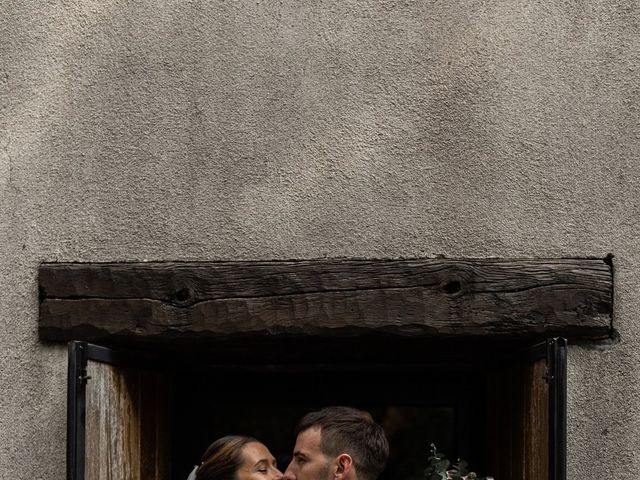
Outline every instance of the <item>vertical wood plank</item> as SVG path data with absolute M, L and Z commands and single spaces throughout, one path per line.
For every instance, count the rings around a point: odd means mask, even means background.
M 488 427 L 487 431 L 489 448 L 487 454 L 488 473 L 497 479 L 518 480 L 548 480 L 549 461 L 548 456 L 548 387 L 544 379 L 545 369 L 545 360 L 540 360 L 529 364 L 515 363 L 502 368 L 492 373 L 488 378 L 489 398 L 487 416 Z
M 161 386 L 163 382 L 161 375 L 133 368 L 126 368 L 90 361 L 88 365 L 88 375 L 91 377 L 87 384 L 86 395 L 86 439 L 85 480 L 167 480 L 169 475 L 168 432 L 168 417 L 166 408 L 162 407 L 166 393 Z
M 88 374 L 91 378 L 87 385 L 86 408 L 86 451 L 85 470 L 86 480 L 116 480 L 123 479 L 140 480 L 139 423 L 139 381 L 137 372 L 126 372 L 111 365 L 89 362 L 88 367 Z
M 547 480 L 549 472 L 548 443 L 549 436 L 548 407 L 548 386 L 544 378 L 545 372 L 545 362 L 541 360 L 532 365 L 529 369 L 526 384 L 529 390 L 527 394 L 527 419 L 524 430 L 525 440 L 525 480 Z

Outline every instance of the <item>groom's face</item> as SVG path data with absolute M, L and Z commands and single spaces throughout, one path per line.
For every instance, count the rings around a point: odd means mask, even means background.
M 284 475 L 284 480 L 327 480 L 331 478 L 330 473 L 331 460 L 322 453 L 321 446 L 321 429 L 313 427 L 303 431 L 298 435 L 294 449 L 293 458 Z

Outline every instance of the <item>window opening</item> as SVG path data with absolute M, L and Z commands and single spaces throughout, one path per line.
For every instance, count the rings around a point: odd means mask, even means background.
M 430 440 L 438 443 L 441 451 L 468 459 L 476 470 L 500 478 L 531 480 L 565 480 L 566 342 L 553 338 L 541 346 L 508 353 L 491 357 L 473 366 L 451 363 L 447 369 L 436 363 L 414 364 L 368 364 L 358 363 L 325 365 L 201 365 L 186 370 L 179 362 L 161 362 L 161 356 L 76 342 L 70 343 L 69 382 L 69 480 L 91 480 L 99 477 L 102 470 L 109 469 L 113 478 L 182 478 L 206 447 L 215 437 L 234 432 L 252 434 L 264 440 L 278 457 L 280 465 L 286 466 L 293 443 L 292 428 L 301 415 L 314 408 L 334 404 L 348 404 L 368 409 L 386 428 L 393 447 L 389 467 L 381 480 L 417 480 L 426 460 Z M 346 371 L 357 372 L 356 381 L 342 388 L 334 387 L 336 376 Z

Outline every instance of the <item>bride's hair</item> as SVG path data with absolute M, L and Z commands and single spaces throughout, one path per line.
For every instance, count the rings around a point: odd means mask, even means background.
M 235 435 L 223 437 L 213 442 L 204 453 L 202 457 L 202 464 L 197 468 L 196 475 L 196 480 L 234 480 L 237 478 L 236 474 L 243 461 L 242 452 L 243 447 L 249 443 L 259 441 L 249 436 Z

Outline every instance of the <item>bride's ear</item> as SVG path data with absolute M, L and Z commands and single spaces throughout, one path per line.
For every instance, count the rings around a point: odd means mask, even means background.
M 353 459 L 349 454 L 343 453 L 338 456 L 335 461 L 335 465 L 334 478 L 337 480 L 344 480 L 350 478 L 354 469 Z

